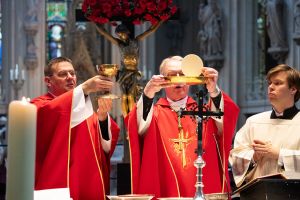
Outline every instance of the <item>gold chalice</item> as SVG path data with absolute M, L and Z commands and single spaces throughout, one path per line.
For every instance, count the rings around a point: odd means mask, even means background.
M 99 64 L 101 65 L 96 65 L 96 68 L 99 74 L 100 75 L 111 78 L 115 77 L 119 69 L 119 65 L 117 64 Z M 121 97 L 111 93 L 111 91 L 105 91 L 100 94 L 101 93 L 97 93 L 97 96 L 103 98 L 117 99 Z

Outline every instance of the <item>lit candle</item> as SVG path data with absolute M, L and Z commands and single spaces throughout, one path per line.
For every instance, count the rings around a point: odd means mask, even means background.
M 29 103 L 27 98 L 23 97 L 22 101 L 13 101 L 9 104 L 8 123 L 8 142 L 7 175 L 6 200 L 11 200 L 18 199 L 27 200 L 33 200 L 34 180 L 35 152 L 36 136 L 36 126 L 37 110 L 35 105 Z
M 24 82 L 25 79 L 25 70 L 23 68 L 21 72 L 21 77 Z
M 149 81 L 152 77 L 152 71 L 149 69 L 147 73 L 148 75 L 148 79 Z
M 14 70 L 12 69 L 10 69 L 10 80 L 13 81 L 14 79 Z
M 15 73 L 15 80 L 18 80 L 19 73 L 19 69 L 18 64 L 16 64 Z
M 147 72 L 146 65 L 143 65 L 143 79 L 146 80 L 147 80 Z

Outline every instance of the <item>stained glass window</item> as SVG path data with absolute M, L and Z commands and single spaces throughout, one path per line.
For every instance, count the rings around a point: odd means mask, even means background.
M 47 1 L 47 42 L 48 48 L 47 55 L 48 59 L 51 59 L 57 57 L 62 56 L 63 52 L 63 41 L 65 30 L 67 18 L 67 1 L 49 1 L 51 0 Z
M 67 3 L 63 1 L 60 2 L 56 1 L 48 1 L 47 6 L 47 21 L 56 22 L 65 22 L 67 19 Z

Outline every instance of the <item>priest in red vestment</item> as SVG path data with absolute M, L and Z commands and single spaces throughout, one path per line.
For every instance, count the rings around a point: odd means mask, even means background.
M 197 148 L 197 123 L 194 117 L 188 116 L 179 117 L 178 113 L 181 109 L 188 110 L 193 110 L 197 107 L 197 103 L 188 95 L 189 85 L 179 85 L 165 87 L 167 82 L 162 76 L 171 76 L 182 74 L 181 65 L 182 57 L 178 56 L 174 56 L 164 60 L 159 68 L 162 75 L 154 75 L 144 88 L 143 94 L 137 103 L 136 107 L 130 112 L 126 119 L 129 137 L 131 164 L 132 193 L 145 194 L 154 194 L 156 198 L 161 197 L 191 197 L 195 196 L 196 170 L 194 163 L 197 157 L 195 151 Z M 204 67 L 202 73 L 207 79 L 206 85 L 210 98 L 207 106 L 212 110 L 219 108 L 224 112 L 224 116 L 220 119 L 213 117 L 204 122 L 202 139 L 203 157 L 206 165 L 203 169 L 204 194 L 221 193 L 226 193 L 230 192 L 230 183 L 228 173 L 228 157 L 231 146 L 232 139 L 236 123 L 238 117 L 239 109 L 231 99 L 222 91 L 217 87 L 218 72 L 211 68 Z M 153 106 L 153 99 L 156 93 L 162 89 L 164 87 L 166 98 L 160 98 L 157 103 Z
M 102 199 L 106 199 L 105 195 L 109 193 L 109 184 L 110 158 L 116 145 L 119 133 L 119 128 L 115 122 L 109 117 L 108 112 L 111 108 L 112 104 L 111 100 L 107 99 L 98 99 L 99 107 L 97 113 L 93 112 L 92 104 L 88 95 L 92 92 L 111 89 L 114 83 L 111 80 L 101 76 L 95 76 L 76 87 L 76 75 L 70 59 L 62 57 L 53 59 L 49 62 L 44 71 L 45 76 L 44 80 L 48 88 L 48 93 L 32 100 L 32 103 L 38 107 L 37 128 L 36 155 L 35 186 L 35 190 L 40 191 L 46 189 L 68 188 L 70 191 L 70 196 L 73 200 Z

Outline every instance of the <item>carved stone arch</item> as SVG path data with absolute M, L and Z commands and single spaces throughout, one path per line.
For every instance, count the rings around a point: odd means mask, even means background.
M 282 0 L 267 0 L 266 3 L 266 23 L 267 31 L 270 41 L 270 46 L 268 49 L 268 53 L 279 63 L 284 63 L 289 51 L 288 43 L 286 37 L 286 31 L 284 27 L 284 12 L 285 2 Z
M 298 45 L 300 45 L 300 0 L 299 0 L 295 2 L 294 7 L 293 13 L 294 25 L 293 39 L 295 40 Z
M 77 34 L 79 35 L 75 37 L 77 42 L 76 41 L 77 46 L 71 58 L 73 62 L 73 64 L 77 73 L 77 77 L 79 82 L 84 82 L 82 81 L 86 80 L 91 77 L 96 75 L 96 71 L 93 63 L 91 58 L 84 40 L 81 34 Z
M 224 23 L 223 9 L 220 4 L 218 0 L 210 0 L 205 3 L 204 1 L 200 1 L 198 11 L 198 19 L 200 23 L 199 25 L 200 27 L 199 32 L 198 30 L 197 40 L 200 45 L 199 52 L 204 60 L 206 66 L 210 66 L 215 68 L 219 70 L 223 67 L 224 55 L 224 34 L 223 36 L 224 30 Z
M 86 80 L 92 76 L 96 75 L 95 65 L 101 63 L 102 58 L 101 51 L 101 41 L 97 34 L 95 29 L 94 24 L 88 22 L 84 23 L 80 23 L 76 22 L 75 12 L 68 12 L 68 19 L 67 28 L 66 39 L 65 46 L 66 44 L 65 53 L 66 55 L 71 58 L 77 71 L 78 76 L 77 74 L 78 84 Z M 74 11 L 80 7 L 82 0 L 75 0 L 70 3 L 69 9 Z

